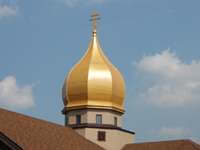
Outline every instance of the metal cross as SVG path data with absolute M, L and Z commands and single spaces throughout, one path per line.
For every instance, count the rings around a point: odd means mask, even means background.
M 100 16 L 97 12 L 93 12 L 91 16 L 90 22 L 91 21 L 92 21 L 93 31 L 96 30 L 97 24 L 97 20 L 101 20 L 100 19 L 99 15 Z

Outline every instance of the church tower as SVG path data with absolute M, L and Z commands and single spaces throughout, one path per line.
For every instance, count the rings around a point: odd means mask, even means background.
M 124 112 L 125 85 L 123 77 L 117 69 L 109 60 L 102 51 L 97 35 L 96 25 L 96 21 L 99 20 L 99 15 L 93 12 L 91 20 L 93 24 L 92 37 L 87 50 L 85 54 L 82 58 L 71 70 L 66 77 L 63 87 L 62 91 L 62 95 L 64 104 L 64 108 L 62 112 L 65 116 L 65 125 L 70 127 L 89 140 L 99 145 L 108 150 L 120 150 L 124 145 L 129 143 L 133 143 L 135 133 L 122 128 L 123 120 L 122 120 Z

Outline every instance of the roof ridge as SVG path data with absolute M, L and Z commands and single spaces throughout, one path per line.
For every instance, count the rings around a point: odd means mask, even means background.
M 139 144 L 148 143 L 149 144 L 154 143 L 167 142 L 171 142 L 184 141 L 192 141 L 188 139 L 175 139 L 173 140 L 166 140 L 154 141 L 150 141 L 144 142 L 132 143 L 135 144 Z

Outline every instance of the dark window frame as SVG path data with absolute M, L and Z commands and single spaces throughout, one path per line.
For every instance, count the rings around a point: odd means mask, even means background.
M 81 115 L 79 114 L 77 115 L 76 116 L 76 124 L 79 125 L 81 124 Z
M 118 119 L 115 115 L 114 120 L 114 126 L 118 126 Z
M 69 116 L 66 115 L 65 118 L 65 125 L 67 126 L 69 123 Z
M 106 132 L 104 131 L 98 131 L 97 136 L 97 140 L 100 141 L 106 141 Z

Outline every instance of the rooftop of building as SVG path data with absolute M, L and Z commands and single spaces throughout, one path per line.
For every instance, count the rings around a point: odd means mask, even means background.
M 185 139 L 183 140 L 176 140 L 164 141 L 148 142 L 142 143 L 128 144 L 125 146 L 124 147 L 122 150 L 200 150 L 200 145 L 199 145 L 191 140 Z
M 13 142 L 12 143 L 16 144 L 24 150 L 67 150 L 65 149 L 74 150 L 102 150 L 104 149 L 81 136 L 73 130 L 71 128 L 60 125 L 42 120 L 27 116 L 0 108 L 0 131 L 2 136 L 1 137 L 5 139 L 4 137 L 6 137 L 7 141 L 11 140 Z

